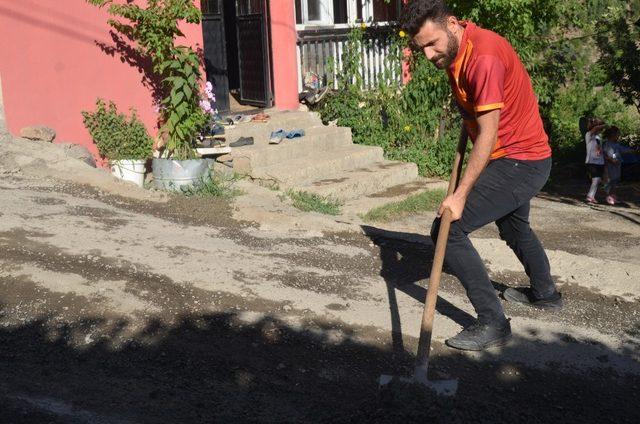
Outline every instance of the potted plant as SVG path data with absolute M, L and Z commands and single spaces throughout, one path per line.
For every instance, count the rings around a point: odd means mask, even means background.
M 149 135 L 144 125 L 137 116 L 136 110 L 132 108 L 129 116 L 118 112 L 116 105 L 112 102 L 107 103 L 101 99 L 97 99 L 95 111 L 82 111 L 83 122 L 97 146 L 101 156 L 108 159 L 112 174 L 121 179 L 132 182 L 141 187 L 143 186 L 146 167 L 146 160 L 151 157 L 153 140 Z
M 203 98 L 201 91 L 201 61 L 197 53 L 190 47 L 176 44 L 177 39 L 184 36 L 179 27 L 182 21 L 192 24 L 200 24 L 201 13 L 191 0 L 149 0 L 144 7 L 128 0 L 87 0 L 91 3 L 101 7 L 107 5 L 109 13 L 119 19 L 110 19 L 109 24 L 118 32 L 131 41 L 138 53 L 150 60 L 153 74 L 160 83 L 159 125 L 159 131 L 153 148 L 162 152 L 161 156 L 153 159 L 152 167 L 155 187 L 167 189 L 179 189 L 183 186 L 195 184 L 206 179 L 209 175 L 208 160 L 197 159 L 195 151 L 200 134 L 208 120 L 208 114 L 201 108 L 200 103 Z

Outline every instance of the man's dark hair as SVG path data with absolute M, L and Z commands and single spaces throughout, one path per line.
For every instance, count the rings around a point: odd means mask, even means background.
M 606 128 L 604 132 L 603 133 L 603 138 L 608 138 L 612 136 L 620 137 L 620 131 L 618 127 L 614 126 L 609 126 L 611 127 Z
M 410 0 L 408 4 L 404 6 L 400 19 L 399 19 L 401 28 L 411 37 L 415 36 L 426 21 L 429 20 L 439 23 L 444 23 L 448 17 L 452 15 L 449 9 L 443 0 Z

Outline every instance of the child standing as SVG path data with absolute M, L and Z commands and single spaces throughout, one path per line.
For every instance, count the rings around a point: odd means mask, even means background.
M 585 136 L 586 150 L 586 159 L 585 161 L 589 175 L 591 179 L 591 185 L 586 197 L 586 201 L 593 204 L 598 203 L 595 197 L 598 186 L 602 180 L 605 161 L 602 147 L 602 141 L 599 134 L 605 126 L 602 120 L 598 118 L 592 118 L 589 122 Z
M 606 194 L 606 202 L 611 205 L 614 205 L 617 201 L 615 190 L 617 184 L 620 180 L 621 174 L 621 170 L 622 148 L 618 141 L 619 140 L 620 132 L 618 128 L 614 126 L 610 126 L 603 132 L 604 144 L 604 150 L 608 180 L 604 187 Z

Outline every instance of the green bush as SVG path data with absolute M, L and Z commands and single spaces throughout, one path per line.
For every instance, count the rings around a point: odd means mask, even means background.
M 342 61 L 345 65 L 337 80 L 340 90 L 327 96 L 319 108 L 323 121 L 337 121 L 337 125 L 351 127 L 355 144 L 375 145 L 383 148 L 388 159 L 417 163 L 421 175 L 438 176 L 448 176 L 453 161 L 459 128 L 457 114 L 451 104 L 451 97 L 446 75 L 431 65 L 422 54 L 411 58 L 412 79 L 406 86 L 402 87 L 399 81 L 390 84 L 380 83 L 376 90 L 365 90 L 359 71 L 361 45 L 367 42 L 363 29 L 354 28 L 344 49 Z M 400 66 L 402 48 L 407 40 L 393 34 L 391 52 L 386 61 L 386 76 L 388 81 L 394 67 Z M 440 134 L 441 125 L 445 132 Z
M 112 102 L 107 105 L 104 100 L 98 99 L 96 103 L 96 110 L 92 112 L 82 111 L 83 122 L 97 146 L 101 156 L 105 157 L 111 160 L 132 159 L 145 159 L 151 157 L 153 141 L 149 135 L 143 123 L 139 119 L 136 112 L 132 107 L 130 117 L 117 111 L 116 105 Z

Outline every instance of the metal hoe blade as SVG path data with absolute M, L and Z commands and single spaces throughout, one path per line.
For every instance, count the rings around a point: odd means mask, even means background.
M 437 394 L 443 396 L 452 396 L 456 394 L 458 386 L 458 379 L 438 380 L 428 380 L 427 375 L 426 368 L 422 367 L 416 367 L 412 378 L 401 377 L 389 375 L 381 375 L 379 378 L 379 387 L 381 388 L 389 384 L 393 381 L 399 381 L 403 383 L 414 384 L 419 384 L 424 386 L 433 391 Z

